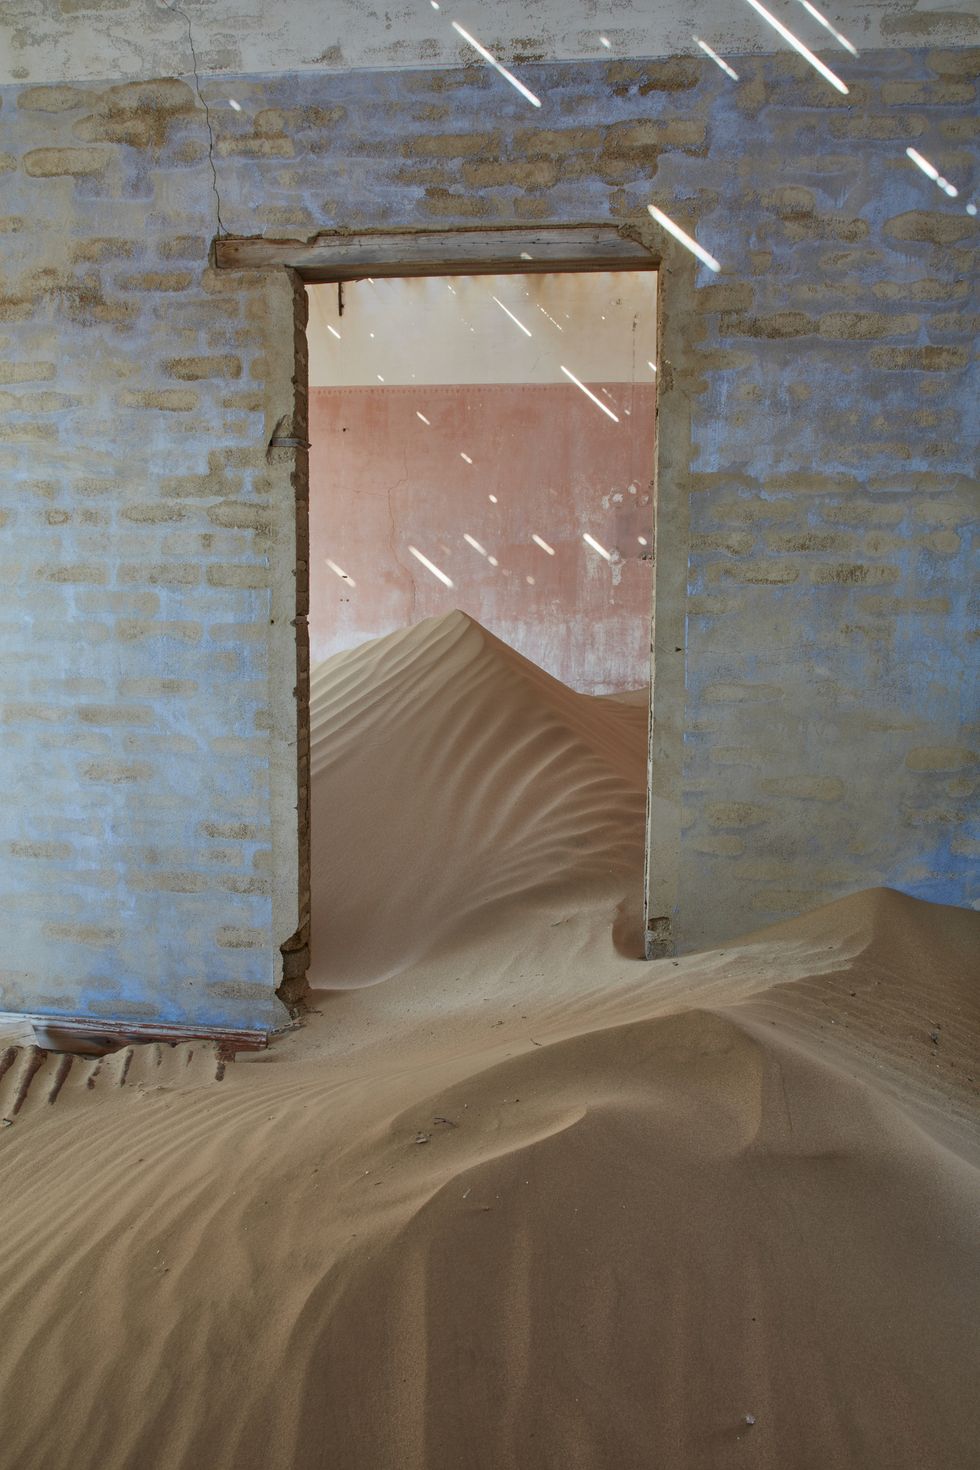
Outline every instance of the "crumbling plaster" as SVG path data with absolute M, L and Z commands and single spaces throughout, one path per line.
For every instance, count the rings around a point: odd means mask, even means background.
M 528 80 L 547 101 L 539 114 L 488 70 L 237 77 L 204 85 L 213 102 L 232 91 L 243 110 L 212 112 L 223 225 L 234 234 L 311 234 L 319 229 L 607 219 L 652 232 L 645 205 L 653 199 L 719 255 L 719 277 L 669 252 L 662 276 L 663 412 L 688 420 L 692 456 L 661 454 L 661 493 L 682 510 L 659 580 L 675 579 L 687 631 L 672 658 L 669 740 L 685 787 L 661 825 L 684 830 L 669 890 L 682 946 L 721 939 L 854 888 L 884 882 L 945 902 L 969 903 L 975 781 L 969 604 L 977 397 L 968 367 L 976 313 L 970 285 L 976 222 L 907 163 L 905 142 L 916 140 L 966 191 L 973 166 L 976 53 L 881 53 L 840 64 L 852 91 L 841 99 L 794 58 L 749 59 L 737 89 L 707 60 L 528 67 Z M 295 769 L 303 757 L 295 568 L 305 569 L 295 452 L 268 448 L 276 426 L 295 412 L 294 290 L 285 273 L 216 273 L 207 260 L 217 222 L 202 112 L 183 81 L 2 90 L 0 389 L 0 711 L 8 798 L 0 816 L 0 909 L 5 933 L 0 1008 L 268 1027 L 279 1016 L 280 944 L 303 923 Z
M 725 56 L 772 51 L 775 36 L 764 20 L 741 0 L 692 6 L 676 0 L 651 5 L 642 0 L 535 0 L 501 0 L 489 11 L 471 4 L 458 7 L 445 0 L 438 10 L 424 0 L 387 9 L 345 0 L 294 0 L 276 6 L 257 0 L 86 0 L 6 0 L 0 15 L 0 82 L 46 83 L 149 78 L 189 71 L 187 24 L 191 23 L 200 74 L 229 74 L 459 66 L 478 59 L 450 25 L 454 19 L 510 64 L 603 59 L 607 57 L 654 58 L 695 51 L 694 32 Z M 950 5 L 947 0 L 838 0 L 826 13 L 861 51 L 927 45 L 957 46 L 977 43 L 980 27 L 975 8 Z M 832 44 L 827 32 L 794 0 L 771 0 L 771 10 L 815 50 Z

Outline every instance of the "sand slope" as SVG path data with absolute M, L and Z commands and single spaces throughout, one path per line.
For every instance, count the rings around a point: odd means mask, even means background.
M 314 811 L 313 843 L 315 980 L 334 988 L 374 982 L 403 967 L 450 929 L 459 932 L 493 905 L 561 892 L 567 902 L 572 884 L 585 895 L 611 878 L 619 895 L 642 858 L 645 708 L 576 694 L 498 641 L 464 613 L 455 612 L 334 657 L 313 673 L 311 693 L 311 753 Z
M 966 1470 L 976 1464 L 980 1227 L 978 918 L 879 890 L 857 895 L 714 952 L 648 965 L 619 953 L 611 937 L 621 899 L 637 882 L 642 823 L 643 710 L 571 695 L 458 614 L 335 659 L 315 677 L 318 966 L 318 1014 L 264 1055 L 221 1069 L 208 1048 L 151 1049 L 73 1068 L 16 1051 L 0 1084 L 0 1107 L 19 1109 L 0 1137 L 0 1462 L 5 1470 L 598 1470 L 746 1466 L 777 1470 Z

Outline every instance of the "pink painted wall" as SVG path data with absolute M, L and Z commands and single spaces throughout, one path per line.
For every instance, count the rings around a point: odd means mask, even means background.
M 311 485 L 311 640 L 313 661 L 428 617 L 461 608 L 523 654 L 576 689 L 595 694 L 638 688 L 648 677 L 651 584 L 650 541 L 655 389 L 651 383 L 588 384 L 619 417 L 615 423 L 571 383 L 467 385 L 313 387 L 310 391 Z M 413 556 L 413 546 L 453 582 L 448 587 Z M 588 532 L 610 556 L 608 560 L 583 540 Z M 531 539 L 535 533 L 554 550 L 552 556 Z

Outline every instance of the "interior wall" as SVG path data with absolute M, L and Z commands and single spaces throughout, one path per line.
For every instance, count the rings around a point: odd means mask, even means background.
M 311 653 L 314 663 L 366 640 L 459 607 L 538 665 L 584 693 L 603 694 L 638 688 L 648 681 L 656 342 L 656 276 L 648 272 L 376 280 L 310 288 L 310 471 Z M 599 403 L 563 374 L 567 365 Z
M 357 0 L 290 0 L 285 6 L 243 5 L 241 0 L 213 0 L 176 8 L 166 0 L 6 0 L 0 14 L 0 83 L 150 78 L 167 73 L 181 54 L 189 67 L 189 23 L 200 74 L 313 71 L 322 74 L 350 68 L 445 68 L 474 62 L 474 51 L 452 27 L 448 7 L 423 4 L 382 11 L 364 8 Z M 517 0 L 498 0 L 491 11 L 457 16 L 501 60 L 520 67 L 544 56 L 557 61 L 663 57 L 697 50 L 691 28 L 725 56 L 770 50 L 773 36 L 764 20 L 749 8 L 702 0 L 693 23 L 690 7 L 678 0 L 649 5 L 642 0 L 617 0 L 603 8 L 593 0 L 537 0 L 532 8 Z M 976 40 L 980 25 L 973 7 L 958 9 L 947 0 L 902 0 L 902 4 L 871 8 L 857 0 L 834 0 L 833 20 L 860 50 L 913 45 L 967 45 Z M 782 20 L 820 43 L 826 34 L 790 0 L 770 0 Z
M 976 218 L 969 215 L 978 54 L 919 50 L 840 58 L 844 98 L 793 57 L 745 60 L 737 87 L 709 60 L 526 67 L 524 77 L 547 102 L 535 111 L 491 70 L 234 78 L 240 111 L 211 109 L 222 226 L 233 233 L 308 234 L 319 227 L 471 225 L 476 222 L 613 219 L 660 243 L 645 206 L 659 204 L 719 258 L 720 275 L 669 252 L 661 283 L 664 318 L 680 298 L 686 314 L 662 370 L 661 401 L 688 415 L 693 464 L 661 464 L 662 493 L 682 496 L 693 534 L 670 570 L 686 582 L 685 702 L 674 701 L 686 757 L 677 931 L 682 945 L 717 941 L 863 885 L 885 882 L 927 898 L 968 904 L 976 852 L 969 555 L 975 530 L 975 382 L 970 375 Z M 298 922 L 296 763 L 296 452 L 269 443 L 293 412 L 292 290 L 282 274 L 218 273 L 207 263 L 216 207 L 205 122 L 191 86 L 169 78 L 133 86 L 3 87 L 0 459 L 0 704 L 6 780 L 0 819 L 1 1008 L 268 1025 L 283 943 Z M 951 200 L 907 160 L 907 143 L 936 160 L 961 193 Z M 225 81 L 203 85 L 216 105 L 230 92 Z

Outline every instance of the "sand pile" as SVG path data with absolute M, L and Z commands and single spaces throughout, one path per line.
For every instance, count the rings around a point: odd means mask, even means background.
M 5 1470 L 243 1470 L 646 1470 L 652 1466 L 967 1470 L 975 1464 L 980 1425 L 975 1392 L 979 1192 L 977 917 L 873 890 L 715 952 L 647 965 L 617 951 L 612 934 L 624 895 L 639 883 L 645 722 L 635 706 L 571 695 L 458 614 L 333 659 L 314 680 L 318 1014 L 264 1055 L 229 1066 L 219 1081 L 208 1050 L 189 1046 L 104 1064 L 92 1085 L 32 1086 L 13 1126 L 0 1133 L 0 1462 Z

